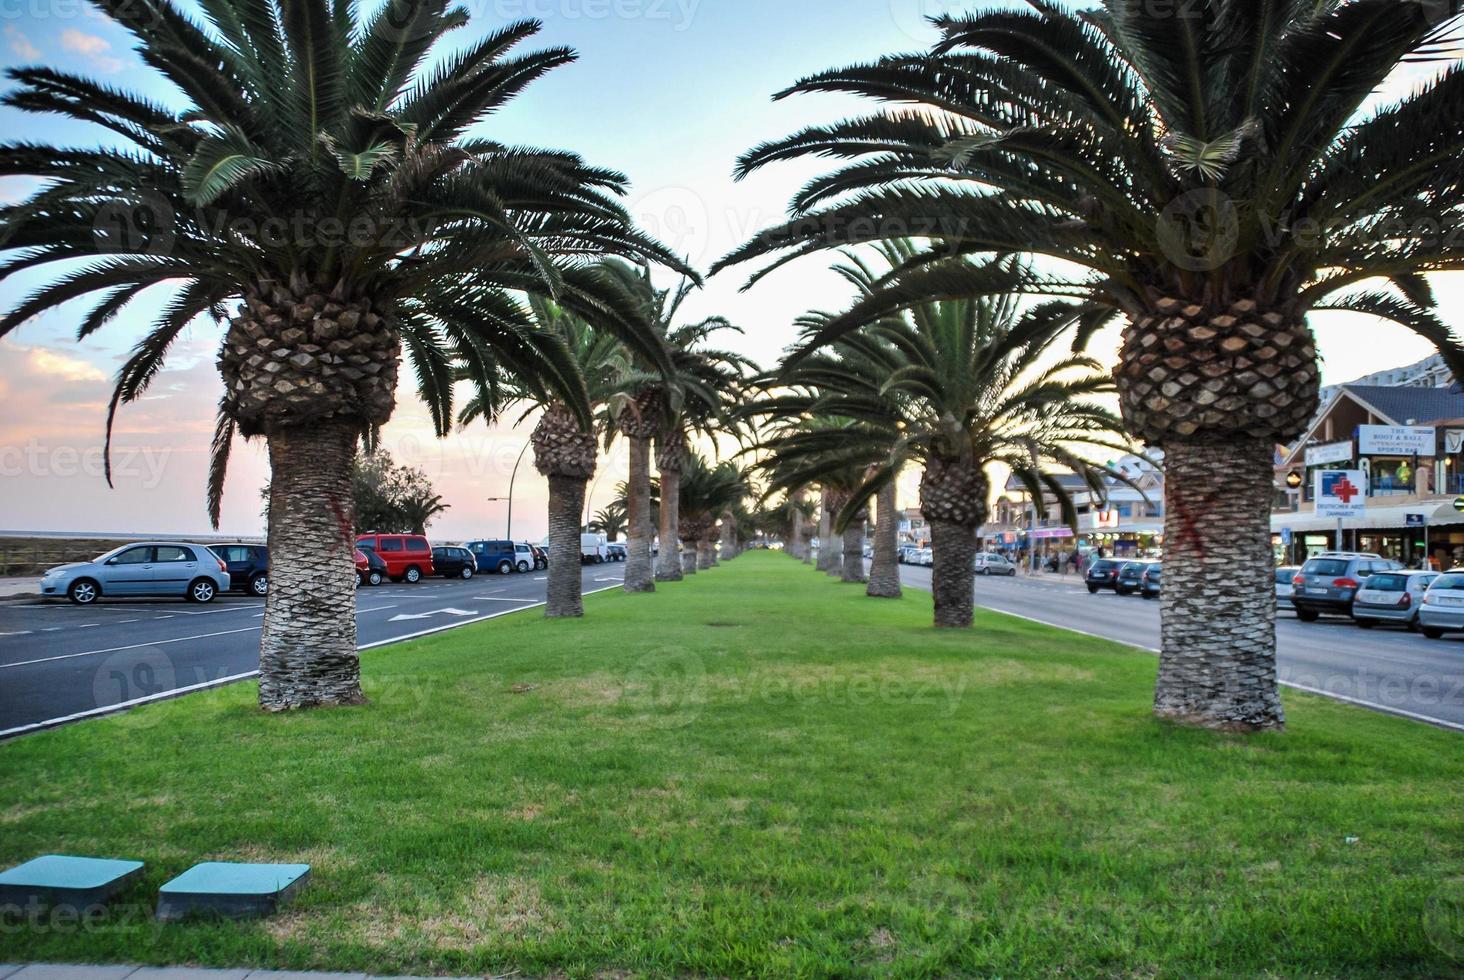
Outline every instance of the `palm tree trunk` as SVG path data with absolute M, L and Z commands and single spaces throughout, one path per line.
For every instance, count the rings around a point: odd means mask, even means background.
M 314 706 L 363 704 L 356 639 L 355 602 L 355 506 L 352 471 L 361 426 L 349 422 L 323 421 L 300 427 L 282 427 L 267 433 L 271 472 L 268 530 L 270 580 L 261 635 L 259 701 L 264 710 L 275 711 Z
M 587 480 L 576 476 L 552 475 L 548 477 L 549 487 L 548 515 L 550 554 L 560 558 L 551 562 L 548 570 L 547 597 L 545 612 L 546 618 L 577 618 L 583 616 L 581 565 L 579 561 L 565 558 L 580 555 L 581 514 L 584 506 Z
M 864 549 L 867 514 L 856 517 L 845 530 L 842 541 L 842 581 L 848 583 L 862 583 L 866 581 L 864 570 Z
M 679 550 L 679 519 L 680 471 L 672 469 L 661 469 L 660 474 L 660 524 L 659 535 L 660 547 L 655 566 L 655 581 L 680 581 L 684 575 Z
M 934 626 L 941 628 L 970 628 L 973 622 L 974 588 L 974 560 L 977 544 L 974 528 L 952 522 L 931 520 L 930 524 L 933 556 L 932 589 L 935 603 Z
M 708 531 L 708 536 L 700 540 L 697 545 L 697 562 L 698 570 L 709 570 L 717 565 L 715 542 Z
M 833 518 L 837 516 L 843 507 L 845 499 L 843 493 L 831 493 L 828 498 L 831 514 L 825 549 L 828 555 L 826 573 L 831 577 L 842 578 L 843 572 L 844 549 L 842 536 L 835 531 Z
M 803 545 L 804 517 L 801 511 L 794 510 L 791 518 L 787 548 L 788 553 L 802 561 L 805 557 L 805 551 Z
M 1284 728 L 1284 714 L 1277 687 L 1275 656 L 1275 619 L 1270 522 L 1274 446 L 1267 440 L 1228 439 L 1205 443 L 1164 445 L 1166 499 L 1164 588 L 1162 592 L 1161 654 L 1154 706 L 1157 716 L 1182 723 L 1224 730 L 1247 731 Z
M 740 553 L 740 543 L 735 516 L 729 512 L 724 517 L 721 530 L 721 554 L 718 555 L 717 550 L 713 548 L 713 566 L 717 565 L 723 560 L 730 560 L 737 557 Z
M 652 556 L 652 540 L 654 533 L 650 516 L 650 463 L 651 439 L 643 437 L 631 437 L 627 497 L 628 535 L 626 566 L 623 587 L 624 591 L 632 593 L 651 592 L 655 590 Z
M 898 519 L 896 515 L 897 491 L 895 480 L 891 479 L 878 493 L 873 555 L 870 571 L 867 595 L 873 597 L 899 598 L 902 594 L 898 561 Z
M 832 526 L 831 493 L 826 489 L 821 489 L 820 494 L 820 515 L 817 529 L 819 546 L 816 567 L 818 571 L 829 573 L 832 567 Z
M 682 571 L 684 575 L 695 575 L 698 570 L 698 543 L 694 540 L 682 541 L 681 552 Z

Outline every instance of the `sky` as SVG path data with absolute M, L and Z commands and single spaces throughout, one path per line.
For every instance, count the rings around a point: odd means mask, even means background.
M 824 167 L 815 161 L 772 166 L 739 183 L 731 175 L 737 155 L 760 142 L 857 111 L 852 99 L 814 95 L 773 103 L 771 94 L 807 73 L 888 53 L 925 47 L 934 37 L 923 17 L 969 7 L 953 0 L 468 0 L 471 22 L 453 37 L 462 45 L 510 21 L 533 17 L 545 23 L 533 46 L 570 45 L 580 60 L 545 77 L 473 133 L 505 142 L 574 150 L 594 164 L 620 169 L 631 178 L 629 206 L 641 225 L 702 269 L 758 231 L 781 220 L 791 194 Z M 23 324 L 0 344 L 0 530 L 200 533 L 208 529 L 203 496 L 208 452 L 221 386 L 213 363 L 222 332 L 206 319 L 195 322 L 144 399 L 120 410 L 114 438 L 114 489 L 106 487 L 99 456 L 111 378 L 163 299 L 155 291 L 85 343 L 73 339 L 82 304 L 62 308 Z M 408 382 L 383 440 L 398 461 L 423 468 L 451 509 L 430 528 L 435 539 L 447 541 L 506 534 L 507 498 L 513 480 L 513 537 L 537 540 L 544 535 L 547 488 L 527 453 L 512 477 L 532 424 L 513 415 L 492 429 L 481 425 L 439 441 Z M 0 63 L 57 65 L 176 105 L 176 96 L 138 61 L 128 34 L 80 0 L 14 0 L 0 6 Z M 831 258 L 814 256 L 787 267 L 745 292 L 745 268 L 711 278 L 684 307 L 687 319 L 723 314 L 745 331 L 725 344 L 770 365 L 794 337 L 793 319 L 811 309 L 838 310 L 849 300 L 847 287 L 827 269 Z M 1314 316 L 1327 384 L 1427 357 L 1429 346 L 1409 332 L 1364 316 Z M 222 531 L 246 536 L 263 532 L 259 492 L 269 472 L 262 443 L 236 447 L 225 496 Z M 96 144 L 98 129 L 0 108 L 0 139 L 43 139 L 63 145 Z M 623 452 L 616 450 L 591 484 L 591 510 L 608 503 L 627 471 Z M 1447 322 L 1464 329 L 1464 276 L 1436 278 Z M 0 283 L 0 309 L 8 308 L 46 279 L 43 271 Z M 1397 98 L 1431 69 L 1416 68 L 1396 76 L 1377 99 Z M 33 189 L 18 178 L 0 178 L 0 199 L 13 201 Z M 1095 342 L 1094 356 L 1112 364 L 1119 343 L 1115 331 Z M 913 476 L 902 489 L 903 502 L 914 503 Z

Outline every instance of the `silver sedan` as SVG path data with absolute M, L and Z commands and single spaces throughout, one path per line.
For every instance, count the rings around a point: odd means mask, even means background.
M 224 564 L 207 546 L 186 542 L 141 542 L 122 546 L 87 562 L 65 564 L 48 570 L 41 581 L 41 593 L 47 597 L 65 597 L 77 605 L 89 605 L 104 597 L 177 597 L 200 603 L 211 602 L 219 593 L 228 591 L 231 579 Z

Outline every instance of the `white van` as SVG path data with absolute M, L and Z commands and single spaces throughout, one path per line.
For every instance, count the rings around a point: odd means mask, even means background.
M 582 533 L 581 538 L 581 553 L 582 563 L 601 564 L 608 560 L 607 536 L 602 533 Z

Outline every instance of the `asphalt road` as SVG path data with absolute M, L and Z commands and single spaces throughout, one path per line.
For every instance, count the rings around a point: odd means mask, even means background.
M 1451 728 L 1464 731 L 1464 636 L 1452 634 L 1437 642 L 1390 626 L 1363 631 L 1347 619 L 1326 617 L 1313 624 L 1300 623 L 1290 611 L 1278 613 L 1278 674 L 1284 685 Z M 1076 576 L 1038 575 L 1029 577 L 1020 573 L 1016 578 L 977 578 L 976 601 L 980 606 L 1095 636 L 1131 644 L 1158 653 L 1161 604 L 1135 596 L 1125 597 L 1106 591 L 1090 596 Z M 912 587 L 930 589 L 930 568 L 902 566 L 902 581 Z
M 252 677 L 257 671 L 264 600 L 230 594 L 205 607 L 166 599 L 103 600 L 90 607 L 75 607 L 65 601 L 0 603 L 0 739 L 154 700 Z M 390 583 L 358 589 L 356 616 L 360 649 L 372 648 L 530 608 L 545 601 L 547 571 L 508 575 L 479 575 L 468 581 L 436 578 L 414 585 Z M 623 578 L 623 564 L 586 566 L 583 573 L 584 592 L 617 587 Z

